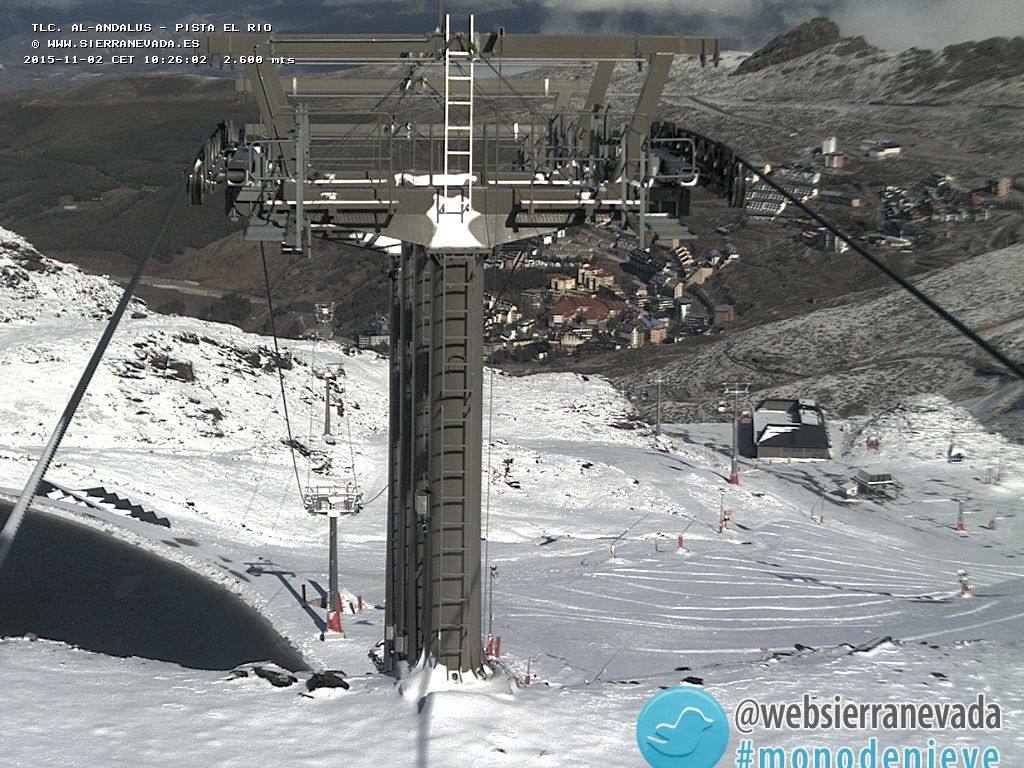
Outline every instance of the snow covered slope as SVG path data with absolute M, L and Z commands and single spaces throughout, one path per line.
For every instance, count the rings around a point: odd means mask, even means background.
M 731 710 L 747 695 L 786 700 L 804 691 L 868 701 L 912 696 L 957 702 L 983 690 L 1017 713 L 1021 710 L 1020 626 L 1024 613 L 1024 542 L 1020 511 L 1024 460 L 1001 442 L 974 442 L 963 465 L 945 462 L 949 435 L 923 426 L 972 423 L 970 416 L 938 401 L 909 407 L 907 422 L 888 416 L 835 431 L 836 460 L 828 463 L 744 467 L 742 486 L 727 485 L 727 429 L 720 425 L 673 425 L 656 438 L 607 381 L 575 375 L 493 376 L 493 430 L 485 447 L 487 559 L 494 566 L 494 632 L 503 637 L 503 659 L 492 681 L 431 693 L 422 675 L 398 684 L 375 673 L 367 654 L 382 636 L 387 377 L 385 360 L 337 346 L 291 342 L 285 380 L 295 437 L 311 457 L 298 456 L 300 482 L 357 476 L 370 502 L 362 515 L 341 521 L 341 580 L 347 594 L 364 596 L 368 608 L 343 620 L 349 640 L 320 643 L 317 622 L 294 597 L 302 583 L 325 582 L 326 525 L 302 511 L 297 495 L 269 339 L 198 320 L 156 315 L 140 306 L 124 322 L 51 471 L 52 479 L 74 487 L 104 485 L 171 519 L 171 532 L 109 512 L 92 522 L 223 582 L 262 612 L 316 665 L 345 669 L 352 689 L 307 699 L 254 678 L 239 680 L 137 659 L 112 659 L 50 643 L 0 642 L 4 681 L 0 722 L 8 764 L 235 764 L 243 753 L 280 766 L 323 763 L 451 765 L 639 765 L 631 731 L 639 708 L 660 685 L 701 683 Z M 117 296 L 111 284 L 43 258 L 14 235 L 0 231 L 0 486 L 19 488 L 102 328 L 102 312 Z M 900 497 L 890 501 L 845 503 L 832 493 L 858 469 L 884 466 L 901 481 Z M 320 440 L 325 372 L 343 365 L 347 419 L 335 419 L 335 446 Z M 956 533 L 954 494 L 972 496 L 966 533 Z M 991 736 L 1008 753 L 1024 751 L 1024 737 L 1009 729 Z M 977 596 L 959 598 L 956 569 L 967 568 Z M 850 651 L 885 635 L 895 638 L 869 654 Z M 1002 451 L 1002 483 L 982 482 Z M 719 505 L 732 510 L 732 528 L 718 533 Z M 881 452 L 861 447 L 868 429 L 881 438 Z M 535 684 L 519 688 L 530 657 Z M 844 735 L 828 732 L 822 741 L 840 744 Z
M 903 290 L 897 287 L 850 295 L 804 315 L 762 325 L 724 336 L 641 376 L 623 375 L 620 385 L 649 389 L 658 377 L 671 381 L 666 396 L 681 404 L 668 403 L 667 412 L 675 418 L 710 417 L 717 390 L 722 380 L 750 381 L 755 397 L 789 397 L 812 391 L 824 408 L 841 413 L 869 413 L 911 394 L 934 391 L 956 400 L 984 399 L 1002 384 L 1008 389 L 1002 405 L 998 396 L 974 409 L 993 427 L 1017 436 L 1021 434 L 1021 383 L 990 361 L 962 336 Z M 1012 358 L 1024 356 L 1024 319 L 1017 299 L 1024 291 L 1024 245 L 1013 245 L 934 272 L 916 282 L 920 289 Z M 704 402 L 703 413 L 692 405 Z

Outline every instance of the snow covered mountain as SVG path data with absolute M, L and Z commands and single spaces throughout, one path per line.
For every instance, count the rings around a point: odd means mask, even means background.
M 911 49 L 898 53 L 878 49 L 862 38 L 842 38 L 798 56 L 775 62 L 769 56 L 756 68 L 746 65 L 754 56 L 746 52 L 724 51 L 718 67 L 702 66 L 693 59 L 676 58 L 666 86 L 659 114 L 726 142 L 755 161 L 789 162 L 833 134 L 849 154 L 865 139 L 892 138 L 914 147 L 916 155 L 962 179 L 985 179 L 988 174 L 1019 173 L 1020 112 L 1024 107 L 1024 37 L 1017 36 L 962 43 L 938 51 Z M 636 93 L 645 75 L 632 67 L 619 67 L 612 89 L 618 93 Z
M 497 567 L 493 603 L 495 634 L 503 636 L 503 657 L 493 679 L 442 692 L 418 675 L 399 683 L 375 673 L 368 654 L 382 636 L 387 407 L 387 362 L 334 344 L 286 343 L 291 365 L 284 373 L 301 483 L 356 475 L 369 502 L 363 514 L 341 521 L 341 581 L 347 594 L 365 596 L 367 610 L 344 619 L 348 640 L 323 644 L 309 615 L 285 587 L 323 579 L 327 526 L 304 512 L 298 500 L 270 340 L 227 326 L 153 313 L 139 303 L 122 324 L 49 476 L 77 489 L 102 483 L 168 517 L 179 546 L 163 530 L 109 510 L 100 527 L 218 580 L 262 612 L 314 665 L 345 669 L 351 688 L 305 698 L 252 677 L 238 680 L 141 659 L 115 659 L 42 642 L 0 640 L 6 701 L 0 715 L 8 764 L 231 764 L 247 753 L 279 766 L 341 760 L 348 765 L 396 764 L 574 766 L 638 764 L 632 731 L 637 711 L 660 685 L 703 685 L 731 711 L 747 696 L 790 701 L 806 692 L 861 701 L 911 699 L 960 702 L 982 690 L 1012 712 L 1024 710 L 1019 628 L 1024 611 L 1024 454 L 940 398 L 917 400 L 865 422 L 834 424 L 833 462 L 744 466 L 742 486 L 728 486 L 725 425 L 672 425 L 657 437 L 608 381 L 571 374 L 484 377 L 493 389 L 493 429 L 485 438 L 487 559 Z M 14 233 L 0 232 L 0 485 L 16 490 L 23 483 L 119 292 L 115 285 L 45 258 Z M 834 492 L 861 468 L 891 471 L 902 486 L 897 499 L 845 503 Z M 325 375 L 344 367 L 333 397 L 346 403 L 331 446 L 321 438 Z M 1024 752 L 1024 736 L 1010 729 L 985 735 L 1007 755 Z M 950 424 L 970 440 L 963 464 L 946 463 Z M 953 531 L 956 493 L 971 494 L 966 533 Z M 976 597 L 960 598 L 956 569 L 968 569 Z M 807 734 L 771 734 L 772 745 L 794 745 Z M 70 739 L 35 726 L 56 718 Z M 732 526 L 719 533 L 719 506 L 731 509 Z M 814 737 L 836 745 L 845 736 L 831 731 Z M 982 482 L 999 463 L 1003 482 Z M 529 658 L 533 684 L 523 685 Z
M 765 60 L 755 67 L 748 64 L 759 55 L 725 51 L 720 67 L 702 69 L 689 62 L 676 63 L 670 82 L 670 91 L 726 99 L 753 97 L 768 104 L 790 101 L 899 103 L 959 106 L 1024 107 L 1024 37 L 999 38 L 950 46 L 941 51 L 911 49 L 898 53 L 881 50 L 859 37 L 841 39 L 816 47 L 806 53 L 777 61 Z

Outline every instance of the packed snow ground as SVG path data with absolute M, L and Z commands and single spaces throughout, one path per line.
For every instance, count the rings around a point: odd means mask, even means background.
M 745 697 L 792 701 L 805 692 L 860 701 L 923 700 L 970 702 L 981 691 L 1004 706 L 1004 730 L 971 741 L 1003 747 L 1004 756 L 1024 755 L 1020 626 L 1024 620 L 1024 547 L 1020 511 L 1024 480 L 1022 448 L 978 428 L 967 412 L 938 398 L 918 398 L 874 419 L 834 425 L 834 462 L 744 466 L 742 486 L 728 486 L 727 425 L 672 425 L 661 438 L 633 419 L 628 403 L 607 382 L 566 373 L 515 378 L 493 373 L 493 431 L 486 447 L 488 562 L 498 567 L 492 607 L 504 657 L 492 680 L 430 692 L 428 677 L 416 674 L 400 684 L 375 673 L 368 654 L 382 636 L 387 407 L 386 361 L 331 345 L 288 342 L 294 365 L 284 373 L 295 437 L 314 452 L 298 462 L 302 484 L 355 475 L 370 502 L 363 514 L 341 521 L 341 581 L 348 595 L 365 597 L 366 610 L 343 618 L 348 640 L 320 642 L 321 615 L 296 599 L 303 582 L 325 584 L 326 524 L 301 510 L 288 449 L 270 340 L 199 320 L 156 315 L 139 306 L 118 332 L 49 476 L 72 487 L 103 485 L 170 518 L 171 532 L 108 512 L 87 520 L 216 579 L 262 612 L 317 667 L 345 669 L 352 689 L 304 698 L 290 688 L 139 659 L 115 659 L 48 642 L 0 641 L 4 679 L 0 725 L 7 764 L 228 765 L 252 755 L 275 765 L 382 765 L 641 765 L 631 734 L 638 710 L 657 688 L 690 678 L 720 698 L 729 713 Z M 42 258 L 20 239 L 0 229 L 0 364 L 7 374 L 0 390 L 0 486 L 20 488 L 102 327 L 118 290 L 106 281 Z M 893 500 L 844 502 L 835 493 L 860 467 L 890 470 L 902 486 Z M 325 372 L 342 364 L 347 419 L 335 418 L 335 446 L 320 441 Z M 966 534 L 953 531 L 959 493 L 970 494 Z M 968 458 L 960 465 L 945 461 L 952 428 Z M 976 597 L 959 598 L 956 569 L 967 569 Z M 784 746 L 807 734 L 761 734 L 762 744 Z M 718 533 L 719 502 L 732 511 L 732 530 Z M 814 738 L 837 746 L 855 739 L 830 731 Z M 895 639 L 869 652 L 852 650 L 887 635 Z M 535 684 L 520 687 L 530 657 Z M 983 482 L 1000 467 L 1001 483 Z

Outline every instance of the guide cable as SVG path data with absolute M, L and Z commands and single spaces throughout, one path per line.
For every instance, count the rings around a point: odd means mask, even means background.
M 287 431 L 288 441 L 296 484 L 299 495 L 305 506 L 305 497 L 297 463 L 295 442 L 291 426 L 286 391 L 281 363 L 281 355 L 278 338 L 268 269 L 264 244 L 260 241 L 260 249 L 262 265 L 265 282 L 265 290 L 270 316 L 270 327 L 273 341 L 275 360 L 275 366 L 282 398 L 283 412 Z

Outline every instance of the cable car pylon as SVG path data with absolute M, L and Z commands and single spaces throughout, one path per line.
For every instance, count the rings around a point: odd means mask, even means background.
M 384 671 L 398 675 L 419 663 L 444 668 L 448 681 L 489 674 L 483 652 L 481 604 L 482 411 L 485 259 L 503 244 L 548 235 L 608 216 L 644 231 L 653 213 L 680 216 L 697 177 L 684 159 L 665 164 L 650 142 L 651 125 L 676 55 L 718 62 L 718 39 L 705 37 L 516 35 L 502 27 L 480 32 L 471 15 L 464 32 L 442 13 L 436 30 L 422 35 L 217 35 L 202 40 L 200 50 L 216 60 L 242 52 L 260 120 L 237 131 L 223 123 L 199 153 L 189 178 L 189 198 L 199 204 L 215 185 L 224 185 L 228 215 L 246 219 L 246 240 L 279 243 L 283 254 L 307 254 L 311 238 L 345 240 L 361 247 L 387 239 L 400 243 L 390 262 L 389 432 Z M 340 66 L 393 62 L 404 70 L 394 83 L 350 77 L 294 77 L 287 88 L 277 69 L 280 61 Z M 509 81 L 502 69 L 539 61 L 567 64 L 599 61 L 593 80 Z M 643 63 L 644 81 L 634 108 L 610 107 L 607 92 L 615 61 Z M 373 106 L 339 113 L 336 99 L 319 109 L 314 100 L 350 92 L 373 95 Z M 403 99 L 439 98 L 440 114 L 424 121 L 422 108 L 398 116 Z M 331 497 L 307 487 L 308 508 L 318 514 Z M 357 503 L 356 488 L 334 497 Z

